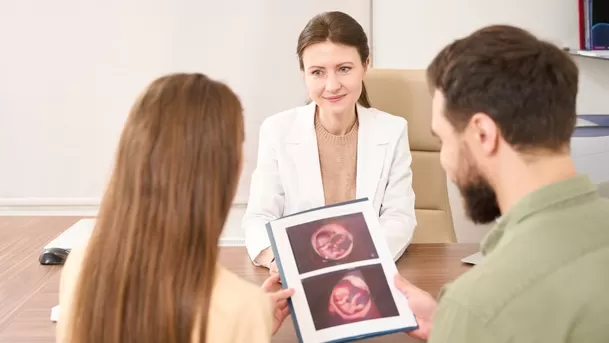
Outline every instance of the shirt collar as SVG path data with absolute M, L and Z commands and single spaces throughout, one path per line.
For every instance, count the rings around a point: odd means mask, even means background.
M 482 241 L 481 246 L 482 255 L 486 255 L 494 250 L 497 246 L 506 232 L 528 218 L 557 204 L 565 202 L 584 195 L 595 194 L 597 190 L 595 185 L 591 181 L 588 176 L 584 174 L 580 174 L 561 181 L 550 184 L 528 194 L 519 201 L 503 216 L 499 219 L 497 224 L 489 232 Z

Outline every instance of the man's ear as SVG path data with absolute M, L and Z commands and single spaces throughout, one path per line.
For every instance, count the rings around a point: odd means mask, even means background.
M 471 131 L 473 138 L 479 145 L 484 153 L 488 155 L 494 154 L 498 147 L 499 138 L 500 132 L 498 127 L 494 120 L 492 120 L 486 113 L 475 113 L 470 120 Z
M 368 56 L 364 63 L 364 69 L 366 72 L 369 67 L 370 65 L 370 57 Z

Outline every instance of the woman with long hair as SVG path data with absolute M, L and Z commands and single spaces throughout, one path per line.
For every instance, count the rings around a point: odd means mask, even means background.
M 268 342 L 288 313 L 287 300 L 294 290 L 270 292 L 269 288 L 278 281 L 277 277 L 268 279 L 260 288 L 241 279 L 218 264 L 218 243 L 238 185 L 242 162 L 242 144 L 244 140 L 244 124 L 241 104 L 238 98 L 228 86 L 201 74 L 171 74 L 159 78 L 150 84 L 131 109 L 119 142 L 114 169 L 103 199 L 92 235 L 85 246 L 72 250 L 62 272 L 60 291 L 61 313 L 57 329 L 57 341 L 73 343 L 121 343 L 144 342 L 148 343 L 225 342 Z

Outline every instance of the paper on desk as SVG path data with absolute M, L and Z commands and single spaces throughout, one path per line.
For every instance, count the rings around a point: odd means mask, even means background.
M 60 306 L 61 305 L 55 305 L 51 310 L 51 321 L 53 322 L 57 322 L 59 318 Z
M 87 241 L 90 236 L 95 225 L 95 219 L 81 219 L 46 245 L 44 248 L 54 248 L 71 249 L 75 246 Z
M 475 265 L 481 263 L 484 258 L 484 257 L 481 252 L 477 252 L 462 259 L 461 261 L 465 263 Z
M 599 125 L 595 123 L 585 119 L 578 117 L 577 116 L 576 123 L 576 127 L 592 127 L 597 126 Z

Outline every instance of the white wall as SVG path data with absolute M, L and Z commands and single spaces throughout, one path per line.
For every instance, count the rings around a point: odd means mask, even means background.
M 246 127 L 245 166 L 236 202 L 243 203 L 248 199 L 250 175 L 255 164 L 259 126 L 264 118 L 283 109 L 304 104 L 307 98 L 297 62 L 296 47 L 298 34 L 311 17 L 322 11 L 340 9 L 354 16 L 369 33 L 370 1 L 334 1 L 314 0 L 291 2 L 280 0 L 241 0 L 219 1 L 175 0 L 145 0 L 84 2 L 79 0 L 51 1 L 20 0 L 0 2 L 0 31 L 2 46 L 0 72 L 0 207 L 15 209 L 48 208 L 95 211 L 109 175 L 118 138 L 130 107 L 137 94 L 154 78 L 169 72 L 203 72 L 227 82 L 240 96 L 245 108 Z
M 464 36 L 481 27 L 492 24 L 508 24 L 520 26 L 563 47 L 577 48 L 578 44 L 577 2 L 572 0 L 460 0 L 408 1 L 376 0 L 373 4 L 372 26 L 373 36 L 373 66 L 379 68 L 424 69 L 442 47 L 458 37 Z M 609 104 L 606 100 L 609 88 L 609 62 L 584 58 L 576 58 L 581 74 L 580 93 L 578 99 L 578 113 L 583 114 L 609 114 Z M 455 186 L 450 182 L 449 192 L 458 241 L 479 242 L 491 226 L 475 225 L 465 217 L 459 193 Z
M 577 8 L 574 0 L 445 0 L 423 1 L 383 0 L 318 0 L 296 1 L 272 0 L 235 0 L 208 2 L 191 0 L 103 1 L 96 5 L 75 0 L 57 2 L 21 0 L 0 2 L 0 31 L 3 55 L 0 65 L 0 214 L 95 214 L 112 161 L 116 142 L 129 107 L 135 96 L 151 79 L 163 73 L 175 71 L 202 71 L 225 80 L 241 95 L 246 107 L 246 165 L 237 203 L 243 203 L 247 193 L 249 178 L 255 160 L 258 126 L 265 117 L 276 111 L 302 103 L 306 98 L 300 77 L 294 50 L 298 33 L 310 17 L 323 10 L 340 9 L 353 15 L 371 33 L 373 66 L 381 68 L 425 68 L 435 53 L 451 40 L 488 24 L 503 23 L 519 25 L 563 46 L 577 47 Z M 609 62 L 578 58 L 582 74 L 579 113 L 609 113 L 609 107 L 602 99 L 609 86 Z M 453 185 L 449 190 L 459 241 L 478 241 L 489 227 L 475 227 L 464 217 L 458 193 Z M 239 223 L 245 205 L 237 204 L 228 222 L 225 237 L 238 238 L 242 236 Z M 280 80 L 271 82 L 271 76 Z

